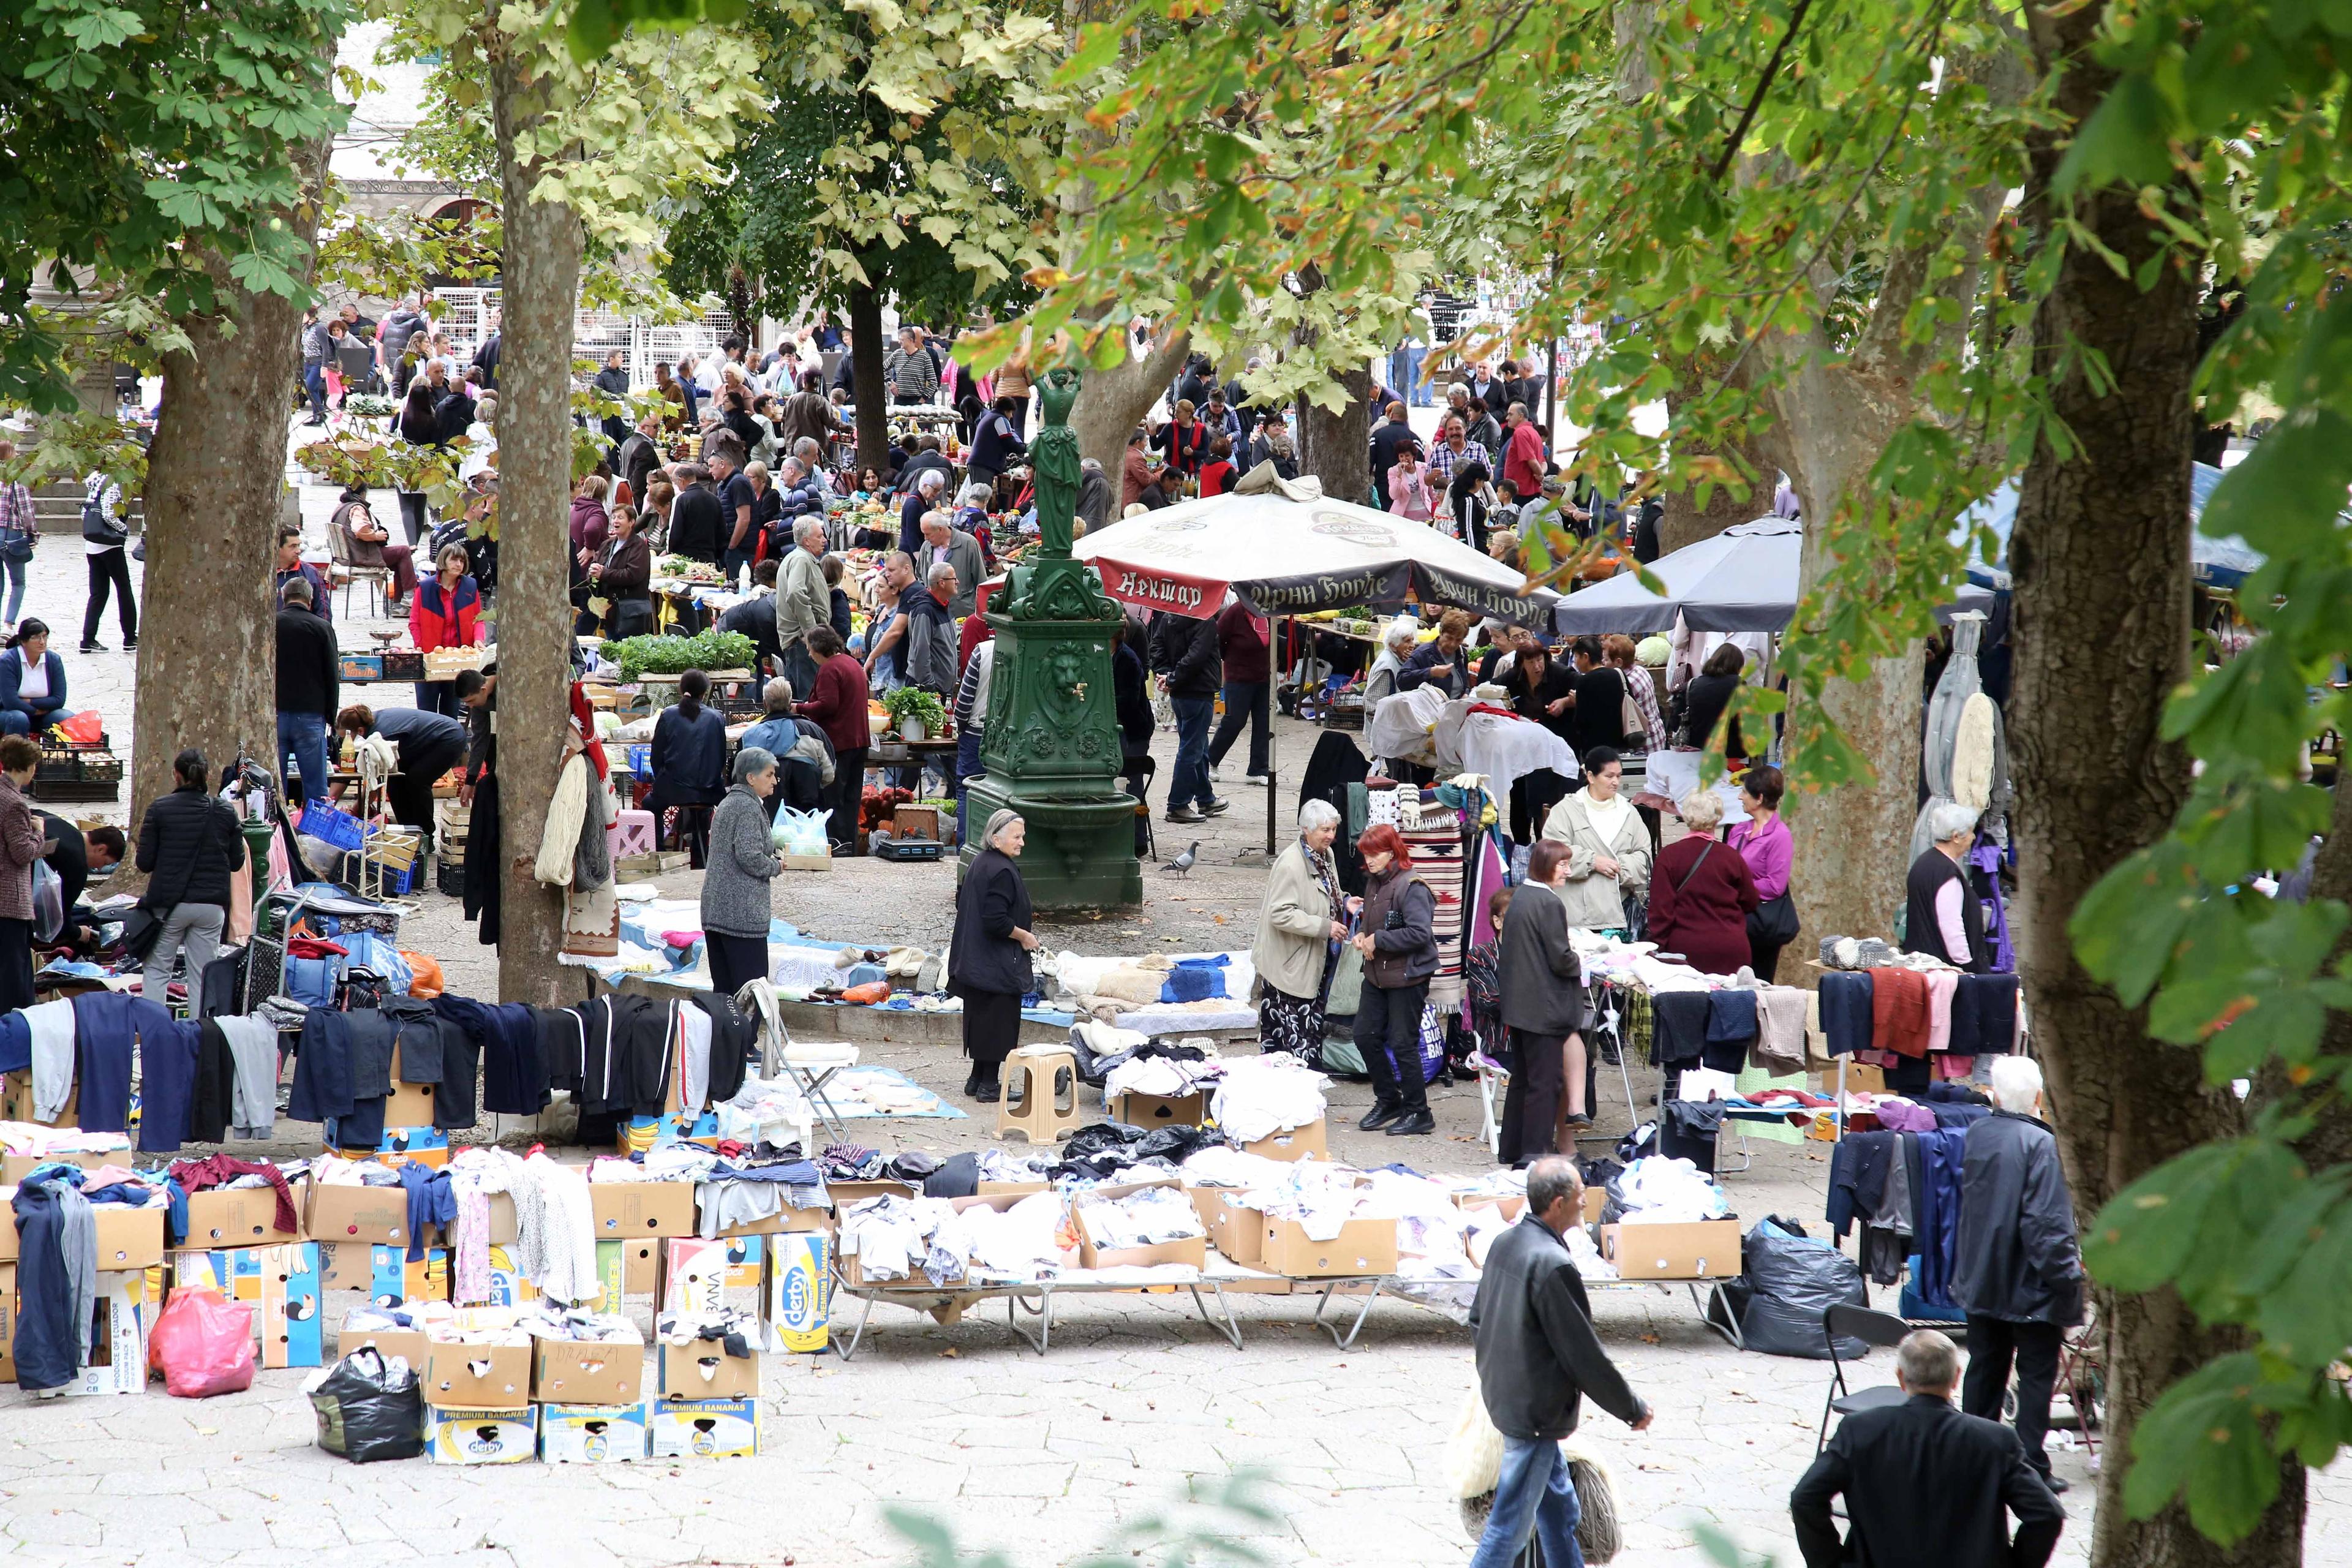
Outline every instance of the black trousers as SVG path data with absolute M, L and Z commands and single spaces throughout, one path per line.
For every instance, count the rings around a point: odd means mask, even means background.
M 1751 934 L 1749 941 L 1751 955 L 1751 968 L 1759 980 L 1768 984 L 1776 984 L 1777 967 L 1785 944 L 1759 942 Z
M 1211 742 L 1209 755 L 1211 765 L 1219 765 L 1238 739 L 1245 723 L 1250 729 L 1249 773 L 1259 774 L 1268 772 L 1270 738 L 1269 717 L 1271 682 L 1227 682 L 1223 689 L 1225 710 Z
M 1559 1103 L 1564 1089 L 1564 1036 L 1538 1035 L 1515 1027 L 1508 1031 L 1512 1059 L 1511 1075 L 1501 1116 L 1496 1160 L 1502 1164 L 1514 1165 L 1554 1152 Z
M 2018 1381 L 2015 1426 L 2030 1463 L 2046 1478 L 2052 1468 L 2043 1447 L 2049 1426 L 2050 1409 L 2064 1331 L 2053 1323 L 2011 1321 L 1971 1312 L 1968 1316 L 1968 1363 L 1962 1389 L 1963 1413 L 1999 1422 L 2013 1359 Z
M 428 531 L 428 517 L 425 496 L 423 491 L 396 491 L 404 529 L 412 550 L 416 548 Z M 424 571 L 428 574 L 433 569 L 428 563 Z
M 1150 776 L 1145 770 L 1150 761 L 1149 755 L 1130 753 L 1122 759 L 1122 781 L 1126 792 L 1148 811 L 1148 792 Z M 1145 855 L 1149 833 L 1148 819 L 1143 812 L 1139 812 L 1135 825 L 1134 840 L 1135 854 L 1140 858 Z
M 1542 833 L 1549 810 L 1570 792 L 1570 783 L 1549 769 L 1539 769 L 1515 781 L 1510 795 L 1510 835 L 1516 844 L 1529 845 Z
M 866 748 L 855 748 L 836 752 L 835 781 L 823 791 L 823 807 L 830 812 L 825 827 L 829 843 L 835 848 L 854 847 L 859 819 L 866 771 Z
M 749 983 L 767 978 L 769 948 L 766 938 L 727 934 L 705 930 L 706 956 L 715 994 L 730 997 Z
M 690 868 L 705 869 L 709 849 L 709 835 L 713 807 L 707 805 L 681 805 L 676 807 L 675 837 L 676 846 L 688 852 Z
M 29 920 L 0 919 L 0 1012 L 13 1012 L 35 1005 L 34 975 Z
M 127 643 L 136 639 L 138 627 L 137 602 L 130 576 L 127 548 L 117 547 L 87 555 L 89 592 L 82 630 L 82 642 L 94 642 L 110 590 L 118 593 L 117 616 L 122 637 Z
M 963 991 L 958 993 L 963 1001 L 962 1040 L 965 1054 L 992 1079 L 1019 1040 L 1022 998 L 1018 994 Z
M 1429 986 L 1425 981 L 1394 988 L 1380 987 L 1368 981 L 1363 984 L 1354 1021 L 1353 1040 L 1373 1081 L 1377 1104 L 1403 1107 L 1410 1113 L 1428 1110 L 1419 1045 L 1420 1026 Z
M 465 746 L 431 746 L 414 756 L 402 754 L 399 770 L 386 784 L 386 797 L 394 821 L 419 829 L 425 844 L 432 843 L 435 822 L 434 785 L 447 770 L 457 765 L 465 757 Z

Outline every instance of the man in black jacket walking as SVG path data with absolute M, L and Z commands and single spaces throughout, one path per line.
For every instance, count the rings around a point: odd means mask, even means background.
M 2022 1056 L 1996 1057 L 1990 1076 L 1995 1112 L 1969 1127 L 1964 1147 L 1953 1297 L 1967 1312 L 1969 1363 L 1961 1406 L 1969 1415 L 1998 1422 L 2013 1358 L 2019 1378 L 2015 1426 L 2027 1460 L 2054 1491 L 2067 1487 L 2053 1476 L 2043 1447 L 2063 1332 L 2084 1321 L 2083 1268 L 2074 1217 L 2053 1134 L 2039 1119 L 2043 1081 L 2037 1063 Z
M 1896 1377 L 1906 1400 L 1847 1416 L 1790 1495 L 1792 1522 L 1806 1568 L 1837 1568 L 1854 1563 L 1918 1568 L 2042 1568 L 2052 1554 L 2064 1524 L 2064 1510 L 2031 1466 L 2015 1435 L 1992 1423 L 1952 1410 L 1948 1400 L 1958 1377 L 1958 1352 L 1947 1335 L 1927 1329 L 1908 1335 L 1897 1347 Z M 1832 1511 L 1832 1499 L 1843 1494 L 1852 1529 L 1841 1542 Z M 2007 1513 L 2020 1521 L 2013 1542 L 2008 1534 Z
M 1650 1426 L 1653 1410 L 1633 1394 L 1596 1338 L 1582 1279 L 1561 1238 L 1581 1220 L 1583 1185 L 1572 1161 L 1553 1155 L 1538 1161 L 1528 1172 L 1527 1212 L 1490 1249 L 1470 1314 L 1481 1393 L 1489 1417 L 1504 1437 L 1504 1457 L 1488 1521 L 1470 1568 L 1505 1568 L 1517 1558 L 1532 1534 L 1539 1537 L 1546 1568 L 1583 1568 L 1575 1531 L 1580 1511 L 1559 1444 L 1577 1428 L 1584 1394 L 1638 1431 Z
M 301 778 L 302 800 L 323 798 L 330 795 L 326 732 L 339 704 L 339 647 L 331 625 L 310 612 L 311 585 L 299 576 L 286 583 L 275 625 L 277 649 L 276 689 L 278 742 L 282 781 L 284 758 L 290 752 Z
M 1160 612 L 1171 624 L 1163 646 L 1154 626 L 1155 655 L 1164 645 L 1169 657 L 1165 678 L 1180 735 L 1165 820 L 1192 825 L 1225 812 L 1229 804 L 1214 796 L 1209 773 L 1208 750 L 1215 698 L 1222 682 L 1223 661 L 1217 627 L 1214 619 L 1180 616 L 1171 612 Z

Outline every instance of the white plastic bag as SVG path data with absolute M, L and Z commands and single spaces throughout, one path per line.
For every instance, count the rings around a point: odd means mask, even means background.
M 31 893 L 32 904 L 31 936 L 37 942 L 53 942 L 63 926 L 66 912 L 63 902 L 61 879 L 46 859 L 37 859 L 33 863 Z
M 824 828 L 831 813 L 825 811 L 803 811 L 788 806 L 780 806 L 772 828 L 772 841 L 780 854 L 824 857 L 831 853 Z
M 1465 1395 L 1444 1454 L 1445 1476 L 1450 1494 L 1458 1500 L 1474 1499 L 1493 1491 L 1497 1485 L 1504 1447 L 1503 1437 L 1487 1415 L 1479 1386 L 1475 1382 Z

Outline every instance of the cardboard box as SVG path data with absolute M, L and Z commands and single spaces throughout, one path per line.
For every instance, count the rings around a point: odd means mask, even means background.
M 475 1466 L 528 1462 L 537 1456 L 538 1406 L 525 1405 L 503 1409 L 465 1409 L 436 1407 L 428 1404 L 425 1413 L 425 1454 L 429 1464 Z
M 1051 1182 L 993 1182 L 982 1180 L 976 1184 L 976 1194 L 982 1196 L 1024 1196 L 1053 1191 Z
M 0 1185 L 12 1186 L 19 1184 L 34 1170 L 44 1164 L 56 1163 L 71 1164 L 84 1170 L 96 1170 L 110 1163 L 129 1165 L 134 1158 L 134 1151 L 127 1147 L 111 1151 L 78 1151 L 42 1155 L 11 1153 L 0 1156 Z M 17 1117 L 0 1117 L 0 1120 L 25 1120 Z
M 167 1210 L 162 1205 L 133 1208 L 119 1205 L 91 1205 L 96 1237 L 97 1260 L 100 1272 L 138 1272 L 161 1264 L 163 1259 L 163 1221 Z M 15 1261 L 19 1257 L 19 1238 L 16 1226 L 5 1214 L 0 1214 L 0 1262 Z
M 1197 1268 L 1206 1267 L 1207 1236 L 1181 1238 L 1147 1247 L 1115 1248 L 1098 1248 L 1087 1229 L 1083 1204 L 1073 1204 L 1074 1227 L 1078 1237 L 1081 1268 L 1093 1268 L 1153 1266 L 1166 1264 L 1188 1264 Z M 1140 1184 L 1123 1187 L 1104 1187 L 1085 1195 L 1091 1198 L 1120 1195 L 1123 1192 L 1135 1190 L 1135 1186 L 1166 1184 Z
M 536 1403 L 577 1405 L 628 1405 L 641 1399 L 645 1356 L 643 1342 L 574 1342 L 537 1338 L 535 1342 L 530 1398 Z
M 832 857 L 801 854 L 788 854 L 780 857 L 782 869 L 803 871 L 829 871 L 835 867 Z
M 773 1243 L 765 1317 L 784 1350 L 794 1352 L 819 1352 L 829 1347 L 829 1322 L 834 1242 L 829 1233 L 795 1233 L 778 1237 Z
M 486 1294 L 480 1301 L 461 1301 L 457 1304 L 468 1306 L 517 1307 L 537 1300 L 540 1293 L 535 1286 L 520 1269 L 509 1248 L 504 1246 L 491 1246 L 487 1249 L 488 1265 Z M 453 1301 L 457 1296 L 453 1269 L 451 1290 Z
M 798 1233 L 829 1232 L 834 1226 L 834 1211 L 824 1208 L 796 1208 L 787 1205 L 775 1214 L 758 1220 L 743 1222 L 722 1228 L 719 1234 L 722 1237 L 765 1237 Z
M 530 1404 L 533 1357 L 531 1344 L 488 1344 L 429 1338 L 421 1380 L 422 1395 L 426 1405 L 452 1410 L 509 1410 Z
M 835 1205 L 836 1213 L 855 1204 L 883 1196 L 908 1198 L 921 1196 L 920 1184 L 894 1180 L 827 1182 L 827 1191 Z
M 597 1238 L 690 1237 L 696 1234 L 695 1184 L 688 1182 L 617 1182 L 590 1184 Z
M 296 1215 L 296 1230 L 289 1233 L 278 1228 L 276 1194 L 273 1188 L 216 1189 L 189 1194 L 186 1246 L 209 1250 L 268 1247 L 301 1240 L 300 1225 L 310 1186 L 306 1178 L 290 1183 Z
M 1396 1221 L 1392 1218 L 1355 1219 L 1343 1223 L 1339 1236 L 1328 1241 L 1317 1241 L 1295 1220 L 1260 1215 L 1264 1241 L 1259 1268 L 1291 1278 L 1381 1277 L 1395 1273 L 1397 1266 Z
M 115 1272 L 101 1270 L 95 1280 L 92 1323 L 92 1347 L 88 1367 L 62 1391 L 68 1395 L 143 1394 L 148 1382 L 147 1335 L 152 1325 L 153 1306 L 145 1270 Z
M 1328 1138 L 1325 1120 L 1319 1120 L 1306 1126 L 1276 1132 L 1244 1146 L 1247 1152 L 1265 1158 L 1281 1161 L 1328 1158 Z
M 1615 1225 L 1601 1226 L 1601 1247 L 1603 1257 L 1617 1267 L 1621 1278 L 1682 1280 L 1733 1278 L 1742 1271 L 1742 1232 L 1736 1217 L 1689 1223 Z
M 1127 1091 L 1118 1096 L 1110 1108 L 1113 1121 L 1148 1128 L 1170 1125 L 1200 1126 L 1206 1116 L 1207 1098 L 1202 1091 L 1173 1098 Z
M 260 1364 L 267 1369 L 316 1367 L 322 1364 L 321 1278 L 317 1244 L 296 1243 L 269 1247 L 173 1253 L 173 1288 L 211 1288 L 227 1300 L 251 1305 L 260 1348 Z
M 1259 1266 L 1265 1248 L 1264 1215 L 1260 1210 L 1234 1205 L 1224 1201 L 1232 1189 L 1202 1187 L 1192 1189 L 1191 1196 L 1217 1251 L 1233 1263 L 1253 1267 Z
M 649 1411 L 643 1401 L 622 1405 L 545 1405 L 539 1407 L 539 1458 L 542 1463 L 610 1464 L 646 1460 L 649 1451 Z
M 16 1382 L 16 1372 L 12 1351 L 15 1330 L 16 1266 L 13 1263 L 0 1264 L 0 1384 Z
M 650 1297 L 657 1294 L 661 1241 L 652 1238 L 598 1242 L 596 1246 L 600 1295 L 592 1305 L 600 1311 L 619 1312 L 627 1297 Z
M 337 1358 L 347 1357 L 362 1348 L 373 1347 L 389 1362 L 396 1357 L 404 1360 L 418 1376 L 422 1376 L 428 1346 L 426 1336 L 422 1330 L 395 1329 L 355 1329 L 348 1314 L 338 1334 Z
M 409 1242 L 406 1191 L 402 1187 L 368 1187 L 311 1181 L 306 1220 L 306 1234 L 313 1239 L 340 1246 L 352 1242 L 405 1247 Z
M 24 1122 L 58 1128 L 75 1128 L 79 1126 L 79 1081 L 69 1095 L 67 1104 L 54 1120 L 42 1121 L 34 1116 L 33 1083 L 30 1069 L 0 1075 L 0 1120 Z
M 748 1358 L 730 1355 L 719 1341 L 698 1341 L 686 1344 L 663 1343 L 659 1348 L 659 1399 L 665 1403 L 675 1400 L 696 1402 L 758 1398 L 761 1387 L 761 1357 L 755 1350 Z
M 757 1398 L 656 1402 L 648 1413 L 649 1454 L 654 1458 L 752 1457 L 759 1453 L 760 1404 Z
M 713 1239 L 695 1237 L 673 1238 L 664 1240 L 659 1310 L 709 1316 L 736 1306 L 755 1310 L 761 1305 L 760 1291 L 764 1278 L 765 1239 L 760 1236 Z
M 375 1158 L 393 1169 L 411 1162 L 436 1170 L 446 1168 L 453 1153 L 447 1132 L 427 1126 L 389 1125 L 373 1153 Z

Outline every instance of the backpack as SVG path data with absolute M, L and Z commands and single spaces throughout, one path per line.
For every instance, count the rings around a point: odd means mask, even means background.
M 103 502 L 108 486 L 104 475 L 93 475 L 87 482 L 85 498 L 81 512 L 82 535 L 86 542 L 118 547 L 128 542 L 128 530 L 108 515 Z

